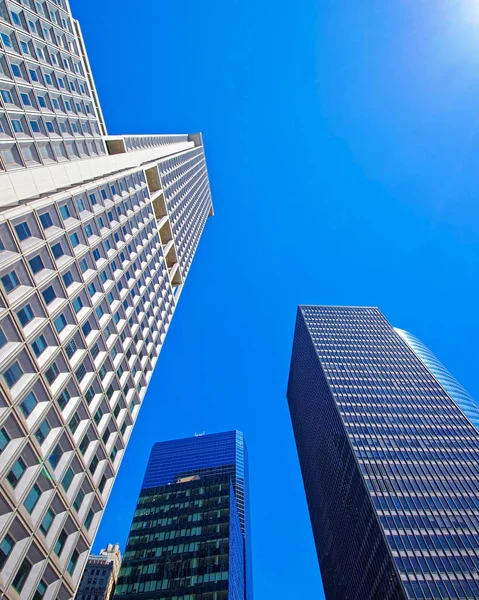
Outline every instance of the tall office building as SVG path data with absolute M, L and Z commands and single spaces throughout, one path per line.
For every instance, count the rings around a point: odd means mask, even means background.
M 64 0 L 0 1 L 0 595 L 11 600 L 66 600 L 73 597 L 109 494 L 144 396 L 212 204 L 201 135 L 107 136 L 80 29 Z
M 288 390 L 288 399 L 326 597 L 330 600 L 472 599 L 479 598 L 479 433 L 472 421 L 476 413 L 476 405 L 422 343 L 394 329 L 377 308 L 302 306 L 298 310 Z
M 95 555 L 91 554 L 89 557 L 81 579 L 79 587 L 74 600 L 112 600 L 121 565 L 121 554 L 118 544 L 108 544 L 106 548 L 102 549 L 99 554 Z
M 242 432 L 234 431 L 159 443 L 153 446 L 132 524 L 115 595 L 117 600 L 239 600 L 252 599 L 247 468 L 246 449 Z

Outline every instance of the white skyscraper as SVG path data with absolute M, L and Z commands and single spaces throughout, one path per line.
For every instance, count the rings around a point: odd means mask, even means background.
M 73 598 L 96 531 L 206 221 L 213 211 L 201 135 L 107 136 L 80 30 L 65 0 L 0 1 L 0 595 L 10 600 L 67 600 Z

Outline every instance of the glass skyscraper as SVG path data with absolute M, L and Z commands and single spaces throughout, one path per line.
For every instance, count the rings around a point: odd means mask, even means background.
M 157 443 L 152 450 L 134 516 L 114 598 L 121 600 L 252 600 L 251 583 L 247 457 L 243 434 L 236 431 Z
M 298 309 L 288 390 L 288 399 L 322 577 L 327 600 L 479 599 L 479 433 L 474 424 L 476 404 L 424 345 L 392 327 L 377 308 L 302 306 Z
M 108 136 L 79 24 L 72 16 L 67 0 L 0 0 L 0 547 L 0 597 L 10 600 L 69 600 L 74 596 L 105 506 L 145 395 L 208 217 L 214 213 L 201 134 Z

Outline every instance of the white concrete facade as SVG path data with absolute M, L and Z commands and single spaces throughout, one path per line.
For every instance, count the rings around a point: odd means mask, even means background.
M 7 144 L 17 149 L 22 164 L 0 164 L 0 596 L 9 600 L 69 600 L 74 596 L 105 506 L 155 366 L 205 224 L 213 209 L 201 135 L 107 136 L 84 46 L 65 0 L 0 0 L 0 71 L 21 59 L 13 54 L 25 39 L 30 52 L 45 47 L 41 54 L 21 58 L 25 67 L 52 53 L 55 39 L 59 57 L 72 58 L 72 73 L 65 67 L 65 82 L 73 79 L 75 91 L 85 89 L 83 102 L 91 102 L 88 121 L 97 126 L 90 140 L 99 152 L 68 155 L 59 161 L 54 144 L 87 142 L 76 138 L 43 139 L 34 136 L 27 142 L 18 131 L 7 140 L 0 133 L 0 158 Z M 21 110 L 26 124 L 33 112 L 29 107 L 8 107 L 0 98 L 0 120 L 10 127 Z M 22 151 L 28 142 L 41 157 L 42 144 L 47 144 L 54 158 L 27 164 Z M 0 88 L 20 94 L 27 84 L 3 77 L 0 72 Z M 29 82 L 36 103 L 43 92 L 34 80 Z M 52 38 L 40 34 L 46 26 Z M 57 91 L 44 98 L 60 97 Z

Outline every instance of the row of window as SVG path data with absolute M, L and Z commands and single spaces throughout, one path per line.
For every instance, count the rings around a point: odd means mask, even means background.
M 37 111 L 43 109 L 65 113 L 69 113 L 94 117 L 92 106 L 89 102 L 70 98 L 24 87 L 17 88 L 12 85 L 8 86 L 5 83 L 0 90 L 0 95 L 4 106 L 10 110 L 21 109 Z

